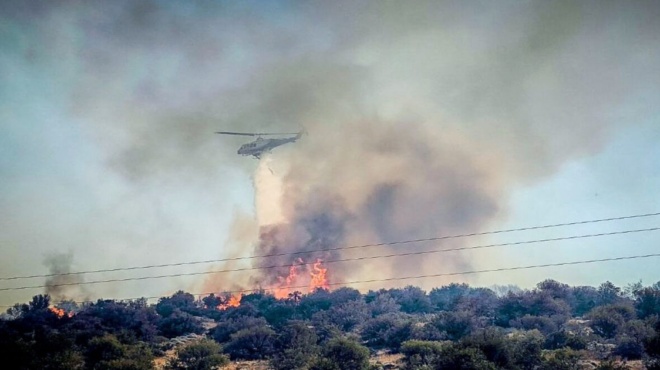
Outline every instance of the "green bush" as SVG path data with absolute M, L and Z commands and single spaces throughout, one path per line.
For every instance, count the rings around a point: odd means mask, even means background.
M 365 347 L 354 341 L 344 338 L 336 338 L 329 341 L 323 346 L 322 355 L 311 368 L 314 370 L 365 370 L 369 368 L 369 350 Z
M 405 342 L 401 346 L 401 352 L 404 356 L 403 361 L 405 369 L 420 369 L 418 370 L 427 369 L 432 369 L 433 364 L 437 361 L 442 351 L 442 342 L 430 341 L 410 340 Z
M 177 350 L 176 356 L 170 360 L 166 369 L 169 370 L 211 370 L 216 369 L 229 363 L 229 358 L 222 354 L 220 345 L 211 340 L 205 339 L 198 342 L 187 345 Z

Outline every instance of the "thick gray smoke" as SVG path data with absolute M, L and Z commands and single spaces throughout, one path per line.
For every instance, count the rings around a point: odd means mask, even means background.
M 217 236 L 200 237 L 216 226 L 187 220 L 198 210 L 186 202 L 191 199 L 222 209 L 238 185 L 249 186 L 234 173 L 253 175 L 257 223 L 234 231 L 221 256 L 245 255 L 246 247 L 256 254 L 276 254 L 480 231 L 506 218 L 511 190 L 552 176 L 561 166 L 577 158 L 598 152 L 624 125 L 645 121 L 660 103 L 660 94 L 653 94 L 660 85 L 660 8 L 657 1 L 411 1 L 255 2 L 171 2 L 126 0 L 98 3 L 76 2 L 14 2 L 25 5 L 0 5 L 18 31 L 20 50 L 0 62 L 40 78 L 53 75 L 58 107 L 66 112 L 102 162 L 93 179 L 121 176 L 121 185 L 101 192 L 103 206 L 89 210 L 90 215 L 107 214 L 80 243 L 104 254 L 119 246 L 116 259 L 125 264 L 125 255 L 136 255 L 135 264 L 153 257 L 155 247 L 166 257 L 163 262 L 193 259 L 190 249 Z M 471 266 L 471 256 L 453 253 L 421 258 L 367 260 L 327 265 L 332 281 L 398 276 L 416 273 L 460 270 Z M 261 164 L 235 155 L 240 139 L 212 135 L 215 130 L 292 132 L 304 127 L 309 133 L 297 143 L 276 149 Z M 259 260 L 257 266 L 284 264 L 383 254 L 388 250 L 367 248 Z M 277 284 L 287 272 L 285 267 L 255 274 L 218 277 L 218 288 Z M 415 251 L 439 245 L 419 244 L 388 248 L 396 251 Z M 111 237 L 120 239 L 116 243 L 96 244 Z M 241 212 L 235 225 L 246 225 Z M 461 245 L 456 240 L 443 246 Z
M 48 269 L 48 274 L 56 274 L 45 281 L 45 293 L 51 296 L 53 302 L 59 302 L 67 300 L 75 300 L 86 299 L 89 297 L 89 293 L 85 287 L 80 285 L 74 285 L 84 282 L 82 275 L 66 275 L 75 271 L 72 267 L 73 263 L 73 253 L 56 253 L 50 255 L 44 260 L 44 264 Z
M 630 57 L 651 44 L 653 26 L 642 24 L 632 31 L 625 26 L 645 18 L 643 7 L 618 17 L 613 3 L 603 9 L 570 3 L 533 3 L 528 6 L 492 9 L 477 19 L 467 16 L 458 23 L 446 13 L 464 14 L 468 9 L 436 8 L 437 12 L 395 6 L 369 9 L 391 21 L 397 32 L 392 34 L 380 21 L 363 27 L 366 32 L 351 37 L 353 58 L 367 58 L 356 66 L 334 61 L 306 59 L 265 71 L 265 76 L 254 80 L 260 108 L 304 125 L 311 134 L 299 143 L 274 154 L 272 162 L 282 161 L 280 193 L 271 188 L 275 182 L 255 186 L 257 193 L 266 193 L 256 207 L 281 207 L 282 222 L 262 226 L 255 255 L 297 253 L 261 260 L 256 266 L 281 265 L 298 261 L 312 262 L 318 257 L 327 260 L 438 248 L 438 244 L 411 244 L 387 248 L 324 252 L 339 247 L 482 231 L 488 226 L 506 217 L 507 197 L 512 187 L 548 176 L 568 160 L 597 151 L 617 128 L 617 111 L 632 103 L 627 94 L 650 87 L 642 80 L 658 67 Z M 393 259 L 357 261 L 328 266 L 332 281 L 437 273 L 470 269 L 470 256 L 453 253 Z M 280 284 L 288 269 L 266 269 L 262 277 L 251 280 L 266 286 Z M 612 42 L 612 36 L 634 38 L 636 42 L 624 45 Z M 466 241 L 453 241 L 443 246 L 461 246 Z M 609 27 L 605 31 L 600 28 L 606 17 Z M 314 254 L 297 254 L 309 250 L 321 250 Z M 385 41 L 375 30 L 388 34 Z
M 373 121 L 340 124 L 326 130 L 322 125 L 311 130 L 309 137 L 283 154 L 274 153 L 272 163 L 280 160 L 287 164 L 281 179 L 280 194 L 273 190 L 274 182 L 256 186 L 256 190 L 274 194 L 259 200 L 257 207 L 267 208 L 279 203 L 282 221 L 262 226 L 256 255 L 296 253 L 262 260 L 258 266 L 283 265 L 299 260 L 310 263 L 319 258 L 325 261 L 356 257 L 420 251 L 437 248 L 437 244 L 422 243 L 399 245 L 388 248 L 362 248 L 335 250 L 347 246 L 407 240 L 482 230 L 499 216 L 506 184 L 495 160 L 471 153 L 472 145 L 462 147 L 456 143 L 466 142 L 448 129 L 442 132 L 422 123 L 393 123 Z M 469 263 L 460 255 L 444 254 L 436 258 L 428 255 L 407 257 L 403 259 L 379 259 L 355 261 L 328 265 L 330 282 L 336 282 L 397 276 L 416 275 L 422 272 L 450 271 L 467 267 Z M 259 285 L 266 286 L 277 285 L 289 269 L 267 269 Z M 320 251 L 319 253 L 299 254 L 307 251 Z M 270 175 L 262 170 L 261 177 Z

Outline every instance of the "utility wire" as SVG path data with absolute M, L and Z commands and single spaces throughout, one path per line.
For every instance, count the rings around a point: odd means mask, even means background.
M 575 265 L 590 264 L 615 261 L 630 260 L 656 257 L 660 257 L 660 253 L 652 254 L 627 256 L 608 258 L 585 260 L 543 264 L 522 266 L 497 268 L 493 269 L 475 270 L 456 272 L 410 276 L 379 279 L 361 280 L 346 282 L 327 283 L 328 286 L 337 286 L 369 283 L 408 280 L 453 276 L 498 272 L 553 267 Z M 222 292 L 228 294 L 241 294 L 261 291 L 263 289 L 244 289 Z M 114 299 L 121 301 L 128 301 L 140 299 L 147 299 L 145 300 L 164 298 L 161 296 L 152 296 L 150 297 L 138 297 L 134 298 Z M 205 296 L 219 292 L 207 292 L 205 293 L 190 293 L 195 296 Z M 285 287 L 289 289 L 299 289 L 310 288 L 307 285 Z M 80 304 L 89 302 L 89 301 L 74 302 Z M 4 304 L 2 307 L 11 307 Z
M 347 285 L 367 283 L 395 281 L 427 278 L 440 277 L 486 273 L 508 271 L 531 269 L 572 265 L 588 264 L 613 261 L 628 260 L 655 257 L 660 257 L 660 252 L 653 254 L 597 259 L 575 261 L 523 266 L 508 267 L 492 269 L 476 270 L 457 272 L 433 274 L 379 279 L 362 280 L 346 282 L 328 283 L 327 286 Z M 246 289 L 226 292 L 232 294 L 253 292 L 259 289 Z M 286 287 L 289 289 L 298 289 L 309 288 L 308 284 L 303 286 Z M 212 293 L 203 293 L 199 295 L 207 295 Z M 158 297 L 149 297 L 148 299 L 160 298 Z
M 468 237 L 499 234 L 524 231 L 588 224 L 640 218 L 659 216 L 660 212 L 643 214 L 570 222 L 527 227 L 472 233 L 441 236 L 426 238 L 368 244 L 339 247 L 317 250 L 300 251 L 251 256 L 206 260 L 172 263 L 148 265 L 92 270 L 73 272 L 32 275 L 3 277 L 0 277 L 0 281 L 17 280 L 21 279 L 42 278 L 98 273 L 137 270 L 191 265 L 236 261 L 292 255 L 296 255 L 320 252 L 325 252 L 383 246 L 387 246 L 425 242 Z
M 353 261 L 410 256 L 417 255 L 442 253 L 454 251 L 491 248 L 497 247 L 549 242 L 579 239 L 626 234 L 654 231 L 660 230 L 660 226 L 653 228 L 629 230 L 592 234 L 577 235 L 564 237 L 541 239 L 504 243 L 475 246 L 425 251 L 411 252 L 385 255 L 369 256 L 323 261 L 326 264 Z M 200 272 L 183 273 L 125 278 L 103 280 L 99 280 L 84 282 L 76 282 L 56 284 L 27 286 L 6 288 L 1 288 L 0 291 L 10 291 L 30 289 L 38 289 L 47 287 L 52 288 L 56 287 L 73 286 L 130 281 L 147 280 L 176 277 L 205 275 L 219 273 L 243 271 L 260 270 L 307 265 L 306 263 L 279 265 L 220 270 L 215 270 Z

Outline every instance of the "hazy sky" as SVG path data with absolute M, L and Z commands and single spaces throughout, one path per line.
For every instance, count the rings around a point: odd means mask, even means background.
M 72 271 L 210 259 L 252 253 L 253 246 L 239 243 L 242 231 L 250 232 L 259 208 L 277 205 L 292 224 L 315 207 L 324 208 L 331 199 L 341 205 L 340 222 L 348 228 L 342 242 L 377 242 L 658 212 L 660 208 L 660 5 L 658 1 L 240 1 L 113 1 L 94 2 L 72 1 L 0 1 L 0 251 L 0 276 L 40 274 L 56 265 Z M 660 231 L 636 234 L 492 249 L 428 259 L 362 266 L 353 279 L 394 276 L 461 271 L 653 253 L 659 253 Z M 658 282 L 658 257 L 629 261 L 466 276 L 451 279 L 403 282 L 429 287 L 450 281 L 529 286 L 549 277 L 571 284 Z M 276 149 L 270 158 L 272 180 L 255 189 L 256 160 L 234 154 L 245 139 L 213 135 L 214 130 L 296 131 L 303 126 L 310 132 L 299 143 Z M 177 289 L 201 291 L 203 278 L 189 277 L 94 285 L 67 293 L 74 297 L 129 297 L 167 294 Z M 660 226 L 660 217 L 466 240 L 463 246 Z M 186 267 L 84 276 L 86 280 L 198 271 L 211 266 Z M 0 304 L 10 304 L 42 292 L 38 289 L 0 293 Z M 2 287 L 43 284 L 43 279 L 0 282 Z M 282 189 L 267 188 L 281 179 Z M 256 190 L 264 205 L 255 204 Z

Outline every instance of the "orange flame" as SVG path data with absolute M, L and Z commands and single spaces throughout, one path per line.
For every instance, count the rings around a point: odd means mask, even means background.
M 274 296 L 278 299 L 287 299 L 296 290 L 300 288 L 299 284 L 304 284 L 303 280 L 304 276 L 299 276 L 299 270 L 300 266 L 295 265 L 290 266 L 288 276 L 284 277 L 279 277 L 279 284 L 272 289 Z M 310 293 L 319 288 L 325 289 L 329 289 L 329 284 L 327 274 L 328 269 L 323 267 L 321 259 L 317 259 L 315 263 L 313 263 L 310 269 L 309 291 Z M 301 258 L 297 258 L 296 263 L 303 265 L 306 263 Z
M 312 292 L 320 288 L 325 289 L 329 289 L 329 285 L 327 275 L 327 268 L 323 268 L 322 264 L 322 260 L 317 258 L 316 262 L 313 264 L 312 271 L 310 271 L 311 279 L 309 287 L 309 292 Z
M 290 266 L 287 278 L 279 277 L 280 282 L 280 286 L 274 288 L 274 296 L 278 299 L 283 299 L 287 298 L 291 290 L 291 286 L 293 285 L 296 280 L 298 275 L 297 270 L 297 266 Z
M 64 310 L 63 309 L 51 306 L 51 307 L 47 308 L 53 313 L 60 319 L 64 317 L 64 316 L 71 317 L 73 316 L 73 312 L 70 312 L 68 313 Z
M 242 294 L 237 294 L 239 295 L 232 295 L 229 299 L 226 304 L 220 304 L 217 308 L 221 310 L 225 310 L 231 307 L 239 307 L 241 302 Z

